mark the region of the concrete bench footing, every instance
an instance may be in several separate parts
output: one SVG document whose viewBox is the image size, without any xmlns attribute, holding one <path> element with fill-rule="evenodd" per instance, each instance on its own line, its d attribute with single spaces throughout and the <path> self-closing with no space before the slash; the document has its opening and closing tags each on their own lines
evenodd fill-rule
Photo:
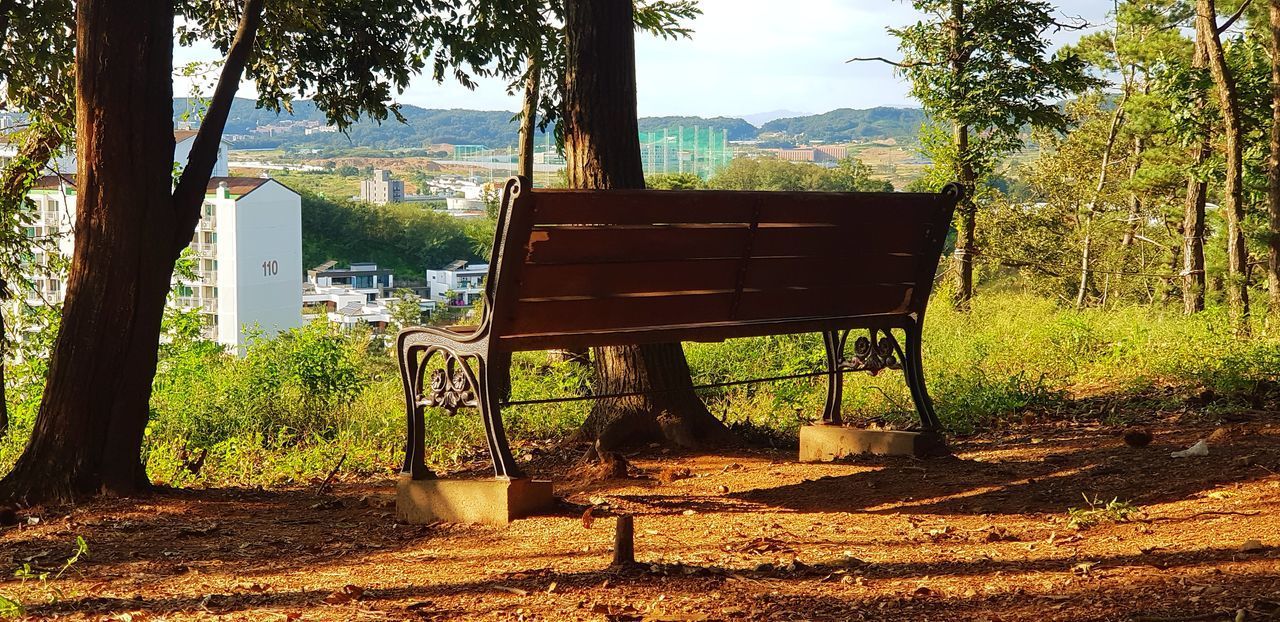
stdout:
<svg viewBox="0 0 1280 622">
<path fill-rule="evenodd" d="M 825 462 L 861 454 L 889 456 L 909 456 L 922 457 L 947 454 L 946 444 L 941 437 L 933 433 L 860 429 L 833 425 L 815 425 L 802 427 L 800 431 L 799 462 Z"/>
<path fill-rule="evenodd" d="M 396 515 L 399 521 L 414 524 L 427 524 L 439 521 L 455 523 L 469 523 L 505 526 L 512 520 L 529 516 L 549 508 L 554 502 L 552 483 L 548 481 L 527 479 L 431 479 L 417 480 L 403 476 L 397 483 Z"/>
</svg>

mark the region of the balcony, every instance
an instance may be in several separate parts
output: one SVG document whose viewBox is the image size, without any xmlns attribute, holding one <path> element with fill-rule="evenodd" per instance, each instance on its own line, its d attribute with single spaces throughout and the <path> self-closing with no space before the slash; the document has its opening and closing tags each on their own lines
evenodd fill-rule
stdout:
<svg viewBox="0 0 1280 622">
<path fill-rule="evenodd" d="M 184 309 L 202 308 L 205 312 L 216 313 L 218 307 L 216 299 L 179 296 L 175 298 L 175 306 Z"/>
</svg>

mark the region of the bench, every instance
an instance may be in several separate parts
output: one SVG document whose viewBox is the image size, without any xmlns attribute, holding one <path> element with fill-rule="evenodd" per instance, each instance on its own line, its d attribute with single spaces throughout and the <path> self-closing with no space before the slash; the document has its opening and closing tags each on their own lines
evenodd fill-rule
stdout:
<svg viewBox="0 0 1280 622">
<path fill-rule="evenodd" d="M 921 366 L 921 326 L 954 208 L 965 192 L 955 183 L 938 193 L 836 193 L 533 189 L 526 178 L 512 178 L 506 182 L 479 325 L 471 328 L 407 328 L 397 336 L 397 353 L 406 404 L 408 438 L 402 475 L 420 480 L 435 477 L 424 465 L 424 409 L 479 408 L 497 478 L 524 477 L 509 449 L 501 416 L 511 352 L 694 341 L 812 332 L 824 334 L 828 388 L 822 423 L 839 425 L 843 373 L 902 368 L 924 431 L 940 435 L 940 425 L 927 393 Z M 869 331 L 854 341 L 851 356 L 845 356 L 851 329 Z M 893 331 L 900 330 L 906 338 L 900 343 Z M 442 359 L 427 373 L 437 355 Z"/>
</svg>

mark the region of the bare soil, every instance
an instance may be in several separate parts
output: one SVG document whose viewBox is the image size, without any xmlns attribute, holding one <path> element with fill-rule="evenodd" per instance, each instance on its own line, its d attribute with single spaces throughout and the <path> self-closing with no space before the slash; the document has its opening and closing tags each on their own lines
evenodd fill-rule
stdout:
<svg viewBox="0 0 1280 622">
<path fill-rule="evenodd" d="M 1226 426 L 1156 426 L 1151 445 L 1135 449 L 1122 442 L 1122 429 L 1068 424 L 1020 427 L 996 437 L 958 441 L 954 457 L 927 460 L 862 458 L 834 464 L 797 464 L 792 450 L 746 451 L 730 455 L 646 454 L 630 457 L 632 477 L 592 482 L 562 454 L 535 460 L 533 471 L 557 478 L 563 501 L 553 514 L 517 521 L 507 528 L 395 524 L 391 480 L 338 483 L 330 494 L 316 495 L 316 485 L 279 490 L 225 489 L 164 491 L 140 500 L 106 500 L 71 509 L 41 508 L 20 512 L 21 525 L 0 530 L 0 593 L 24 602 L 32 619 L 111 620 L 939 620 L 1280 620 L 1280 425 L 1272 414 L 1255 413 Z M 1139 512 L 1081 530 L 1068 525 L 1068 508 L 1086 506 L 1083 497 L 1131 502 Z M 609 569 L 615 512 L 635 515 L 637 569 Z M 91 553 L 57 579 L 19 581 L 9 573 L 24 564 L 57 572 L 78 535 L 87 539 Z M 1169 453 L 1211 436 L 1209 457 L 1175 459 Z"/>
</svg>

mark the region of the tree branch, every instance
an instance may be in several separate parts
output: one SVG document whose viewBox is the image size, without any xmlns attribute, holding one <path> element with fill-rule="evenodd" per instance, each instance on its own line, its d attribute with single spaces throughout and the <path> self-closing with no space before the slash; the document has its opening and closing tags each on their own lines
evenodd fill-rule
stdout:
<svg viewBox="0 0 1280 622">
<path fill-rule="evenodd" d="M 1227 31 L 1243 14 L 1250 5 L 1252 0 L 1245 0 L 1233 15 L 1217 29 L 1217 33 L 1221 34 Z"/>
<path fill-rule="evenodd" d="M 194 140 L 187 163 L 173 194 L 174 208 L 178 211 L 179 225 L 175 233 L 175 252 L 179 252 L 188 244 L 200 216 L 200 209 L 214 165 L 227 119 L 245 67 L 253 48 L 257 31 L 261 23 L 265 0 L 245 0 L 243 12 L 237 31 L 222 68 L 209 108 Z"/>
<path fill-rule="evenodd" d="M 901 61 L 895 61 L 882 57 L 861 57 L 847 60 L 846 63 L 874 61 L 880 62 L 900 68 L 911 68 L 919 66 L 933 66 L 939 63 L 934 63 L 919 61 L 913 61 L 909 62 Z"/>
</svg>

